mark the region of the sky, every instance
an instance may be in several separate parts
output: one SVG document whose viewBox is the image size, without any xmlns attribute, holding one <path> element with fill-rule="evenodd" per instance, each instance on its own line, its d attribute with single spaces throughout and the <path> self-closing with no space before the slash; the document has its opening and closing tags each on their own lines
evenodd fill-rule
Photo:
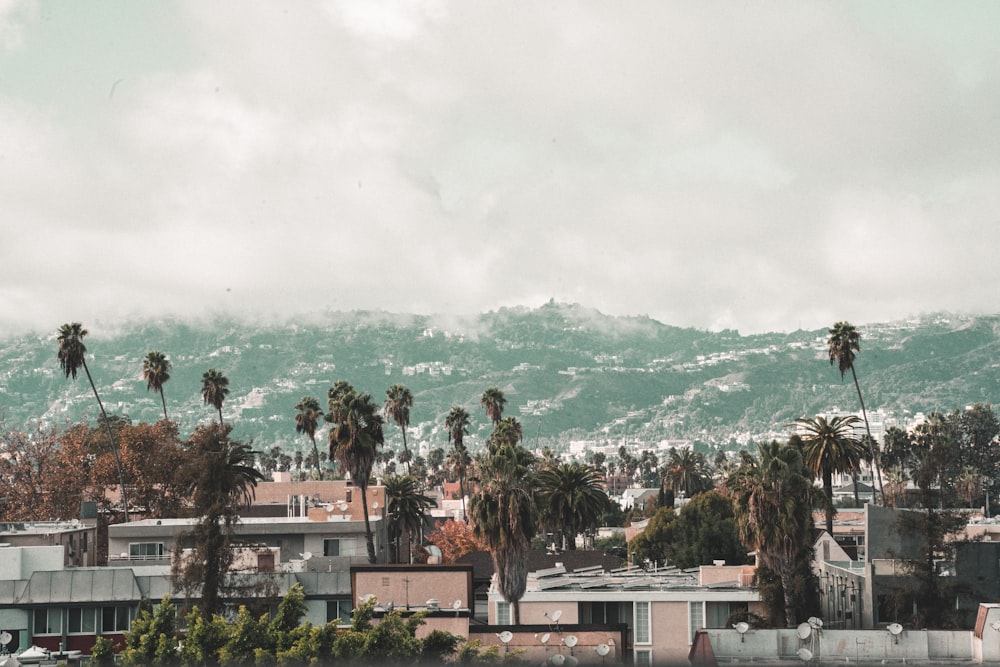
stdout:
<svg viewBox="0 0 1000 667">
<path fill-rule="evenodd" d="M 746 333 L 819 329 L 844 319 L 859 325 L 939 312 L 997 314 L 1000 214 L 1000 2 L 602 1 L 267 1 L 0 0 L 0 335 L 55 330 L 66 321 L 82 321 L 92 332 L 127 319 L 224 315 L 285 319 L 316 311 L 365 309 L 418 314 L 471 314 L 550 301 L 578 303 L 612 315 L 645 315 L 670 325 Z"/>
</svg>

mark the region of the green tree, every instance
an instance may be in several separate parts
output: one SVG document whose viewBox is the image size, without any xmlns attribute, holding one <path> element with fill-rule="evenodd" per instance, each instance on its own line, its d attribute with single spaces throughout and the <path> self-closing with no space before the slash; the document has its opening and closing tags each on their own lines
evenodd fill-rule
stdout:
<svg viewBox="0 0 1000 667">
<path fill-rule="evenodd" d="M 758 552 L 760 562 L 778 577 L 783 590 L 785 623 L 794 628 L 797 622 L 795 589 L 795 580 L 800 560 L 812 551 L 804 546 L 811 547 L 813 525 L 812 512 L 813 485 L 800 453 L 796 448 L 773 441 L 759 446 L 757 457 L 742 451 L 740 467 L 725 480 L 724 491 L 733 504 L 733 512 L 742 542 Z"/>
<path fill-rule="evenodd" d="M 122 664 L 143 667 L 150 665 L 171 665 L 177 663 L 176 644 L 176 608 L 167 594 L 153 612 L 141 608 L 126 636 L 126 647 L 122 654 Z"/>
<path fill-rule="evenodd" d="M 543 469 L 537 473 L 538 495 L 542 525 L 549 532 L 559 533 L 565 543 L 564 548 L 576 550 L 575 537 L 580 533 L 596 529 L 610 502 L 602 486 L 602 477 L 592 465 L 577 463 L 560 463 Z"/>
<path fill-rule="evenodd" d="M 225 586 L 225 578 L 234 557 L 230 547 L 239 518 L 239 510 L 252 504 L 256 483 L 264 477 L 254 466 L 255 455 L 248 445 L 230 439 L 231 425 L 199 426 L 188 442 L 190 456 L 184 475 L 190 480 L 192 504 L 198 519 L 191 532 L 194 543 L 193 553 L 175 559 L 172 565 L 174 585 L 190 593 L 200 587 L 201 611 L 208 618 L 221 608 L 220 595 Z"/>
<path fill-rule="evenodd" d="M 143 377 L 147 382 L 147 391 L 152 390 L 160 395 L 163 409 L 164 419 L 168 419 L 163 386 L 170 378 L 171 363 L 162 352 L 156 351 L 150 351 L 143 360 L 143 367 L 142 369 Z"/>
<path fill-rule="evenodd" d="M 482 396 L 480 402 L 493 424 L 496 426 L 502 417 L 504 408 L 507 401 L 502 391 L 496 387 L 489 387 Z"/>
<path fill-rule="evenodd" d="M 427 510 L 437 505 L 433 499 L 421 493 L 416 479 L 410 475 L 401 476 L 391 475 L 383 480 L 386 497 L 386 511 L 391 520 L 390 525 L 390 539 L 394 547 L 394 562 L 399 562 L 399 542 L 405 530 L 407 537 L 407 553 L 410 554 L 410 543 L 414 534 L 419 534 L 424 524 Z"/>
<path fill-rule="evenodd" d="M 499 592 L 512 607 L 512 624 L 518 624 L 519 602 L 526 589 L 527 569 L 527 554 L 537 526 L 534 496 L 536 485 L 534 477 L 534 456 L 520 444 L 520 438 L 513 438 L 522 430 L 514 418 L 506 418 L 498 422 L 490 441 L 488 450 L 479 462 L 481 485 L 479 492 L 472 497 L 470 516 L 475 535 L 489 546 L 494 564 Z"/>
<path fill-rule="evenodd" d="M 679 451 L 674 448 L 670 448 L 663 476 L 663 485 L 675 494 L 682 493 L 689 498 L 712 487 L 712 482 L 704 455 L 686 448 Z"/>
<path fill-rule="evenodd" d="M 855 473 L 859 468 L 866 454 L 864 447 L 853 435 L 854 425 L 862 421 L 856 417 L 834 417 L 829 420 L 822 416 L 814 418 L 801 418 L 794 422 L 802 431 L 803 458 L 806 467 L 822 480 L 825 501 L 826 529 L 829 534 L 833 536 L 833 519 L 836 512 L 833 501 L 832 477 L 834 473 Z"/>
<path fill-rule="evenodd" d="M 462 502 L 462 517 L 468 524 L 465 502 L 465 479 L 470 458 L 464 444 L 464 438 L 468 433 L 470 418 L 466 410 L 459 406 L 453 406 L 445 419 L 445 427 L 447 431 L 449 443 L 453 443 L 454 448 L 453 465 L 459 480 L 459 490 Z"/>
<path fill-rule="evenodd" d="M 406 431 L 410 423 L 410 413 L 413 403 L 412 391 L 403 385 L 396 383 L 387 389 L 384 404 L 384 413 L 387 419 L 391 419 L 396 423 L 402 433 L 404 454 L 408 475 L 410 472 L 410 460 L 411 456 L 408 448 Z"/>
<path fill-rule="evenodd" d="M 202 388 L 201 392 L 203 400 L 206 405 L 212 405 L 218 412 L 220 422 L 220 426 L 224 424 L 222 414 L 222 408 L 226 397 L 229 393 L 229 381 L 227 377 L 215 368 L 212 368 L 204 373 L 202 379 Z"/>
<path fill-rule="evenodd" d="M 883 486 L 881 472 L 874 447 L 875 441 L 872 436 L 866 410 L 855 367 L 855 352 L 860 351 L 860 334 L 853 325 L 845 321 L 834 323 L 833 328 L 829 329 L 828 354 L 831 365 L 836 364 L 843 378 L 847 371 L 851 371 L 865 426 L 869 451 L 868 457 L 872 460 L 877 474 L 879 491 L 881 495 Z M 882 502 L 884 506 L 885 501 L 883 496 Z"/>
<path fill-rule="evenodd" d="M 312 462 L 320 480 L 324 479 L 319 463 L 319 453 L 315 436 L 319 422 L 324 416 L 318 400 L 310 396 L 305 396 L 294 406 L 297 411 L 295 416 L 296 428 L 297 433 L 305 433 L 310 439 L 313 450 Z"/>
<path fill-rule="evenodd" d="M 377 561 L 367 502 L 367 490 L 373 466 L 379 449 L 384 443 L 384 421 L 370 394 L 357 392 L 348 383 L 338 382 L 328 393 L 329 399 L 328 412 L 326 418 L 333 426 L 329 433 L 330 457 L 338 460 L 350 474 L 361 493 L 366 532 L 366 538 L 369 562 L 373 564 Z"/>
<path fill-rule="evenodd" d="M 82 340 L 89 333 L 81 324 L 75 322 L 71 324 L 65 324 L 60 327 L 57 338 L 59 347 L 57 356 L 66 378 L 76 379 L 78 371 L 82 366 L 87 377 L 99 407 L 109 440 L 109 444 L 116 464 L 119 480 L 123 506 L 124 521 L 127 523 L 129 519 L 127 492 L 123 470 L 117 446 L 110 422 L 86 362 L 86 347 Z"/>
</svg>

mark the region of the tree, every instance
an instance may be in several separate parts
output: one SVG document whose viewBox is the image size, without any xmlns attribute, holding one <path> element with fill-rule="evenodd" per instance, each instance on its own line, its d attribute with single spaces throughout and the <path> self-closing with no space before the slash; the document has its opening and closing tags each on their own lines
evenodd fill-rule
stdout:
<svg viewBox="0 0 1000 667">
<path fill-rule="evenodd" d="M 877 474 L 879 493 L 881 495 L 883 486 L 881 472 L 875 450 L 875 441 L 872 436 L 866 410 L 857 376 L 855 365 L 855 352 L 860 351 L 860 334 L 853 325 L 845 321 L 834 323 L 833 328 L 829 329 L 828 349 L 830 364 L 836 363 L 843 379 L 846 372 L 850 369 L 858 397 L 866 430 L 869 455 Z M 885 501 L 883 496 L 882 502 L 884 506 Z"/>
<path fill-rule="evenodd" d="M 797 448 L 774 442 L 759 445 L 757 458 L 742 451 L 740 467 L 725 480 L 724 493 L 733 502 L 733 512 L 742 542 L 757 551 L 761 563 L 778 577 L 782 588 L 785 622 L 788 627 L 795 627 L 797 622 L 796 609 L 796 575 L 799 570 L 800 560 L 811 554 L 813 485 Z"/>
<path fill-rule="evenodd" d="M 396 383 L 387 389 L 384 405 L 384 413 L 386 417 L 393 420 L 401 430 L 403 441 L 404 456 L 408 475 L 410 472 L 410 453 L 408 448 L 406 430 L 409 426 L 410 420 L 410 412 L 413 402 L 412 392 L 406 386 Z"/>
<path fill-rule="evenodd" d="M 453 467 L 458 475 L 460 496 L 462 501 L 462 517 L 468 524 L 465 502 L 465 478 L 467 470 L 467 466 L 470 461 L 467 450 L 464 445 L 464 438 L 467 434 L 470 422 L 469 415 L 465 409 L 459 406 L 453 406 L 445 419 L 445 427 L 447 431 L 449 443 L 453 443 L 454 447 Z"/>
<path fill-rule="evenodd" d="M 222 408 L 226 397 L 229 393 L 229 381 L 227 377 L 215 368 L 212 368 L 204 373 L 202 379 L 202 388 L 201 392 L 203 400 L 206 405 L 211 405 L 218 411 L 220 423 L 220 426 L 224 424 L 222 414 Z"/>
<path fill-rule="evenodd" d="M 610 502 L 602 486 L 602 477 L 593 466 L 579 463 L 560 463 L 553 466 L 544 468 L 537 473 L 538 494 L 542 524 L 546 531 L 560 534 L 569 550 L 576 550 L 575 538 L 580 532 L 596 529 Z"/>
<path fill-rule="evenodd" d="M 494 425 L 498 424 L 502 417 L 504 408 L 506 403 L 506 399 L 502 391 L 496 387 L 490 387 L 483 394 L 480 402 Z"/>
<path fill-rule="evenodd" d="M 526 589 L 527 567 L 527 554 L 537 526 L 534 496 L 536 485 L 533 472 L 534 456 L 520 445 L 520 438 L 510 440 L 513 435 L 520 433 L 520 425 L 511 417 L 498 422 L 490 441 L 488 450 L 479 463 L 481 478 L 481 490 L 471 498 L 470 516 L 475 535 L 489 546 L 494 564 L 498 590 L 512 608 L 512 623 L 517 625 L 519 602 Z M 510 421 L 499 436 L 503 422 Z"/>
<path fill-rule="evenodd" d="M 225 589 L 225 578 L 234 557 L 230 547 L 241 507 L 248 507 L 252 502 L 256 485 L 264 477 L 254 466 L 255 455 L 248 445 L 230 439 L 231 425 L 212 425 L 198 427 L 189 440 L 188 449 L 190 456 L 184 476 L 190 480 L 190 495 L 193 507 L 198 519 L 191 533 L 195 545 L 191 555 L 175 559 L 172 573 L 175 587 L 191 592 L 200 586 L 201 592 L 201 612 L 207 619 L 220 609 L 220 593 Z"/>
<path fill-rule="evenodd" d="M 834 473 L 854 473 L 859 469 L 866 452 L 860 442 L 852 435 L 854 426 L 861 420 L 854 416 L 844 417 L 835 416 L 828 421 L 825 417 L 819 416 L 815 418 L 804 418 L 794 421 L 802 430 L 803 459 L 806 466 L 815 475 L 821 478 L 825 497 L 826 529 L 829 534 L 833 536 L 833 519 L 835 512 L 833 501 L 832 477 Z"/>
<path fill-rule="evenodd" d="M 76 379 L 79 368 L 83 368 L 98 404 L 109 439 L 110 448 L 114 456 L 118 473 L 123 506 L 124 521 L 127 523 L 129 519 L 127 491 L 122 467 L 117 446 L 108 416 L 105 410 L 86 362 L 86 347 L 82 339 L 89 333 L 81 324 L 75 322 L 71 324 L 65 324 L 60 327 L 57 340 L 59 344 L 58 359 L 66 377 Z"/>
<path fill-rule="evenodd" d="M 391 475 L 383 480 L 386 497 L 386 512 L 391 519 L 390 528 L 390 539 L 394 547 L 394 562 L 399 562 L 399 542 L 405 530 L 407 537 L 407 554 L 409 554 L 413 534 L 419 534 L 424 524 L 427 510 L 437 505 L 434 500 L 420 492 L 416 479 L 410 475 L 401 476 Z"/>
<path fill-rule="evenodd" d="M 357 392 L 348 383 L 341 381 L 328 391 L 329 403 L 326 419 L 333 425 L 329 433 L 330 457 L 338 460 L 350 474 L 361 493 L 366 532 L 366 538 L 369 562 L 373 564 L 377 561 L 367 502 L 367 489 L 373 466 L 379 449 L 384 443 L 384 421 L 370 394 Z"/>
<path fill-rule="evenodd" d="M 297 411 L 295 416 L 296 428 L 297 433 L 305 433 L 311 440 L 313 451 L 313 464 L 318 473 L 319 479 L 323 479 L 322 470 L 319 466 L 319 453 L 315 436 L 319 422 L 324 416 L 318 400 L 310 396 L 305 396 L 294 406 Z"/>
<path fill-rule="evenodd" d="M 676 494 L 682 493 L 689 498 L 712 487 L 711 477 L 708 473 L 704 455 L 686 448 L 678 452 L 674 447 L 669 450 L 669 457 L 665 467 L 662 484 Z"/>
<path fill-rule="evenodd" d="M 142 369 L 143 377 L 147 382 L 147 391 L 152 390 L 160 395 L 163 408 L 164 419 L 168 419 L 163 386 L 170 378 L 171 363 L 164 354 L 158 351 L 150 351 L 143 360 L 143 367 Z"/>
<path fill-rule="evenodd" d="M 485 549 L 486 545 L 476 537 L 472 528 L 465 522 L 457 522 L 452 519 L 448 520 L 441 524 L 428 536 L 427 541 L 439 548 L 442 552 L 441 561 L 446 564 L 455 562 L 464 555 L 468 553 Z"/>
</svg>

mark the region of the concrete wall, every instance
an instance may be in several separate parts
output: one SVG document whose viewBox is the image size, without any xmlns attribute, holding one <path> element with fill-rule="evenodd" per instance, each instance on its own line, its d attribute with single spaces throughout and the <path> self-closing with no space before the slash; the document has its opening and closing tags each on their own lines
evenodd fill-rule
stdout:
<svg viewBox="0 0 1000 667">
<path fill-rule="evenodd" d="M 30 578 L 31 574 L 36 571 L 59 571 L 64 569 L 64 547 L 59 545 L 51 546 L 13 546 L 0 548 L 0 580 L 22 580 Z"/>
</svg>

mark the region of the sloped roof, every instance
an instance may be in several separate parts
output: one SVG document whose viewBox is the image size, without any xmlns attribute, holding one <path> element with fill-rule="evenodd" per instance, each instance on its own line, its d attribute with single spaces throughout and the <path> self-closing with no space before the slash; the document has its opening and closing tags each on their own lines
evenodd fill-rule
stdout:
<svg viewBox="0 0 1000 667">
<path fill-rule="evenodd" d="M 142 593 L 132 570 L 127 568 L 88 568 L 57 571 L 38 571 L 33 573 L 28 581 L 27 585 L 14 602 L 21 604 L 48 604 L 83 603 L 95 601 L 110 602 L 120 601 L 129 602 L 143 598 Z"/>
</svg>

